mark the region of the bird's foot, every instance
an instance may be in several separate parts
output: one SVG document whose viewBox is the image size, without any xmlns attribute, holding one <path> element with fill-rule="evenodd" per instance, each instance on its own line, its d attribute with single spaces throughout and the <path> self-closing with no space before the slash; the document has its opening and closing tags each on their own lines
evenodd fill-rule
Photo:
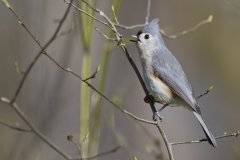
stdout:
<svg viewBox="0 0 240 160">
<path fill-rule="evenodd" d="M 161 122 L 162 120 L 162 115 L 161 117 L 160 112 L 156 111 L 153 115 L 153 121 L 157 121 L 159 119 Z"/>
<path fill-rule="evenodd" d="M 145 103 L 150 103 L 154 102 L 154 97 L 153 96 L 149 94 L 150 95 L 147 95 L 144 99 Z"/>
</svg>

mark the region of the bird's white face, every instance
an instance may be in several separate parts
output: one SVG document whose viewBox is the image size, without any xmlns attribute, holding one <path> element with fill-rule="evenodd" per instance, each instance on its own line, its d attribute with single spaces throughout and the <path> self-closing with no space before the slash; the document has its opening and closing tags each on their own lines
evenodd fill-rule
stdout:
<svg viewBox="0 0 240 160">
<path fill-rule="evenodd" d="M 156 48 L 158 44 L 157 45 L 157 41 L 156 37 L 155 37 L 148 33 L 141 33 L 139 34 L 138 35 L 138 41 L 137 41 L 139 49 L 141 50 L 142 54 L 146 54 L 151 52 L 154 48 Z"/>
</svg>

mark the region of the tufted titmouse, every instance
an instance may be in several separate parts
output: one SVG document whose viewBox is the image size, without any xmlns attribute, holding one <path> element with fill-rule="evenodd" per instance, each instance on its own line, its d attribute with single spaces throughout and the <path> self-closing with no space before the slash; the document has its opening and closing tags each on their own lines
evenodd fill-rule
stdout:
<svg viewBox="0 0 240 160">
<path fill-rule="evenodd" d="M 198 103 L 194 94 L 191 86 L 181 66 L 178 61 L 173 54 L 169 51 L 164 42 L 159 30 L 158 19 L 154 19 L 135 35 L 136 40 L 130 40 L 137 43 L 140 53 L 141 60 L 143 69 L 143 75 L 146 86 L 153 97 L 155 102 L 163 103 L 163 106 L 161 110 L 167 106 L 183 106 L 189 110 L 193 112 L 196 117 L 201 125 L 206 135 L 208 141 L 212 146 L 216 147 L 217 145 L 215 138 L 212 134 L 208 129 L 201 116 L 200 109 Z"/>
</svg>

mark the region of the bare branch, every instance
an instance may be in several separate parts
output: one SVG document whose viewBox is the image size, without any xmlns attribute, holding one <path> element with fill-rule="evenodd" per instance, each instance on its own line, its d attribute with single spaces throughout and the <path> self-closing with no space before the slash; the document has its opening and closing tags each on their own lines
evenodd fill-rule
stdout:
<svg viewBox="0 0 240 160">
<path fill-rule="evenodd" d="M 71 7 L 69 5 L 58 25 L 54 33 L 47 43 L 43 46 L 41 44 L 38 40 L 34 35 L 23 22 L 22 20 L 11 6 L 10 4 L 9 4 L 5 6 L 11 11 L 18 21 L 20 25 L 24 28 L 33 40 L 40 46 L 41 50 L 34 58 L 32 62 L 30 64 L 25 72 L 25 73 L 20 83 L 17 88 L 15 93 L 11 101 L 11 103 L 14 103 L 20 92 L 24 83 L 33 67 L 42 54 L 42 53 L 46 52 L 46 48 L 53 42 L 61 28 L 63 24 L 66 19 Z M 73 0 L 70 1 L 71 4 Z"/>
<path fill-rule="evenodd" d="M 212 84 L 205 92 L 198 96 L 197 95 L 197 99 L 199 99 L 206 95 L 214 88 Z"/>
<path fill-rule="evenodd" d="M 87 81 L 96 77 L 97 74 L 100 70 L 100 66 L 97 66 L 96 70 L 94 72 L 90 77 L 83 79 L 83 81 Z"/>
<path fill-rule="evenodd" d="M 74 140 L 74 136 L 72 135 L 68 135 L 67 138 L 67 140 L 73 144 L 78 151 L 80 156 L 80 159 L 82 160 L 82 154 L 80 144 L 79 146 L 78 141 Z"/>
<path fill-rule="evenodd" d="M 73 75 L 78 78 L 83 82 L 85 83 L 93 90 L 101 96 L 111 104 L 116 107 L 122 112 L 134 119 L 141 122 L 149 124 L 156 124 L 156 122 L 143 119 L 138 117 L 130 112 L 129 112 L 119 105 L 114 102 L 109 98 L 103 94 L 103 93 L 98 90 L 91 84 L 87 81 L 86 80 L 84 81 L 81 76 L 80 76 L 76 73 L 71 70 L 70 68 L 66 68 L 59 63 L 52 57 L 49 54 L 45 53 L 46 56 L 56 65 L 61 69 L 64 71 L 65 71 Z"/>
<path fill-rule="evenodd" d="M 151 4 L 151 0 L 148 0 L 147 9 L 147 13 L 145 19 L 145 24 L 148 24 L 150 15 Z"/>
<path fill-rule="evenodd" d="M 16 125 L 14 126 L 2 121 L 0 121 L 0 124 L 11 129 L 22 132 L 27 132 L 28 133 L 33 131 L 31 129 L 27 129 L 21 128 L 20 127 Z"/>
<path fill-rule="evenodd" d="M 115 21 L 118 25 L 119 23 L 118 19 L 116 15 L 114 6 L 112 4 L 112 11 L 114 18 Z"/>
<path fill-rule="evenodd" d="M 3 103 L 10 105 L 12 108 L 19 116 L 28 126 L 37 137 L 38 137 L 45 143 L 58 153 L 63 157 L 68 160 L 72 158 L 70 157 L 65 153 L 56 145 L 52 142 L 35 127 L 35 126 L 27 117 L 18 106 L 16 103 L 11 103 L 11 102 L 8 98 L 4 97 L 1 97 L 0 101 Z"/>
<path fill-rule="evenodd" d="M 177 34 L 173 35 L 167 35 L 164 31 L 164 30 L 159 31 L 162 33 L 163 37 L 164 36 L 171 39 L 174 39 L 187 34 L 196 30 L 202 26 L 208 23 L 211 23 L 213 19 L 213 15 L 209 15 L 208 18 L 199 22 L 191 28 L 186 30 L 184 30 Z"/>
<path fill-rule="evenodd" d="M 231 137 L 238 137 L 240 134 L 240 130 L 237 131 L 237 132 L 229 134 L 228 135 L 226 131 L 223 135 L 217 136 L 215 138 L 215 139 L 219 139 Z M 191 141 L 180 142 L 176 142 L 170 144 L 172 145 L 187 144 L 199 143 L 203 142 L 207 142 L 207 139 L 205 138 L 203 139 Z"/>
<path fill-rule="evenodd" d="M 105 34 L 99 29 L 96 27 L 95 26 L 95 30 L 105 38 L 105 39 L 113 41 L 117 41 L 117 39 L 115 38 L 111 38 L 109 37 Z"/>
<path fill-rule="evenodd" d="M 123 29 L 133 29 L 143 27 L 146 25 L 144 24 L 139 24 L 128 26 L 120 24 L 114 24 L 115 26 Z"/>
<path fill-rule="evenodd" d="M 102 24 L 109 28 L 111 28 L 111 26 L 107 23 L 103 21 L 98 19 L 94 16 L 79 8 L 77 6 L 66 0 L 63 0 L 68 4 L 69 4 L 77 10 L 92 18 L 93 19 Z"/>
<path fill-rule="evenodd" d="M 40 132 L 35 126 L 27 117 L 17 105 L 15 102 L 21 90 L 24 83 L 33 67 L 38 60 L 42 54 L 42 53 L 46 53 L 46 49 L 55 39 L 66 18 L 71 8 L 69 4 L 61 20 L 54 33 L 47 43 L 43 46 L 42 46 L 38 40 L 26 26 L 18 15 L 15 11 L 11 6 L 10 4 L 2 1 L 6 6 L 13 14 L 16 18 L 21 26 L 24 28 L 34 41 L 38 44 L 41 49 L 41 51 L 35 56 L 33 60 L 28 67 L 20 83 L 17 88 L 15 93 L 11 101 L 8 99 L 3 97 L 1 98 L 1 102 L 5 103 L 11 106 L 14 110 L 28 126 L 36 136 L 40 138 L 40 139 L 54 150 L 60 155 L 66 159 L 71 159 L 67 154 L 63 152 L 63 151 Z M 72 2 L 74 0 L 71 0 L 71 4 Z"/>
</svg>

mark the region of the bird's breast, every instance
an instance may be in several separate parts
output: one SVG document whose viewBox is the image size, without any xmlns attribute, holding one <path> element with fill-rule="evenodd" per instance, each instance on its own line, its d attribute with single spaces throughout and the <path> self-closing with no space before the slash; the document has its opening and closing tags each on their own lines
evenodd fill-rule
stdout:
<svg viewBox="0 0 240 160">
<path fill-rule="evenodd" d="M 154 97 L 156 101 L 160 101 L 159 102 L 164 104 L 167 103 L 169 104 L 172 103 L 174 95 L 174 94 L 171 90 L 164 82 L 160 80 L 158 76 L 154 74 L 151 66 L 145 64 L 145 66 L 143 68 L 143 74 L 146 85 L 150 93 Z"/>
</svg>

